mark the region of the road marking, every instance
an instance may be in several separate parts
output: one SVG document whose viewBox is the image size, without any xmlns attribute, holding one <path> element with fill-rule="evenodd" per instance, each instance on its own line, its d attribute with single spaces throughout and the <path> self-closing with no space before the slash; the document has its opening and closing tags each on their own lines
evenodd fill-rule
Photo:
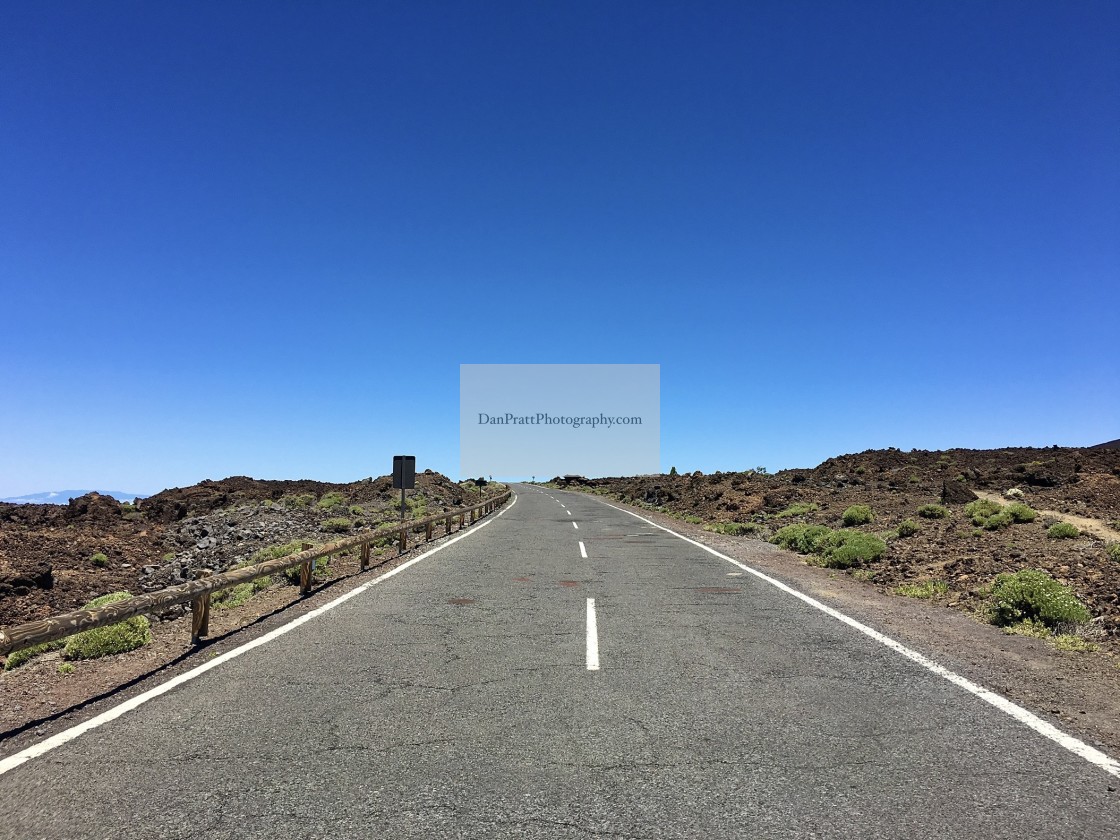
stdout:
<svg viewBox="0 0 1120 840">
<path fill-rule="evenodd" d="M 1033 713 L 1002 696 L 946 668 L 935 661 L 862 623 L 766 574 L 721 553 L 710 547 L 632 512 L 600 500 L 605 505 L 634 517 L 735 565 L 744 571 L 838 620 L 902 655 L 924 668 L 977 697 L 1069 751 L 1116 777 L 1120 777 L 1120 762 L 1078 739 L 1062 731 Z"/>
<path fill-rule="evenodd" d="M 587 559 L 588 557 L 583 541 L 579 541 L 579 547 L 582 558 Z"/>
<path fill-rule="evenodd" d="M 578 526 L 579 527 L 577 523 L 573 521 L 572 523 L 574 528 L 574 529 L 578 530 Z"/>
<path fill-rule="evenodd" d="M 742 576 L 743 572 L 734 572 L 732 573 L 727 573 L 727 576 L 734 576 L 732 577 Z"/>
<path fill-rule="evenodd" d="M 568 515 L 571 516 L 572 514 L 573 513 L 569 510 L 567 510 Z"/>
<path fill-rule="evenodd" d="M 590 671 L 600 670 L 597 634 L 597 624 L 594 598 L 587 598 L 586 634 L 586 668 Z"/>
<path fill-rule="evenodd" d="M 218 666 L 284 635 L 316 617 L 331 610 L 432 555 L 487 526 L 503 515 L 517 503 L 516 493 L 509 506 L 465 532 L 321 606 L 258 638 L 223 654 L 193 669 L 124 702 L 86 721 L 52 736 L 0 761 L 0 776 L 33 758 L 37 757 L 117 718 L 147 702 L 189 681 Z"/>
</svg>

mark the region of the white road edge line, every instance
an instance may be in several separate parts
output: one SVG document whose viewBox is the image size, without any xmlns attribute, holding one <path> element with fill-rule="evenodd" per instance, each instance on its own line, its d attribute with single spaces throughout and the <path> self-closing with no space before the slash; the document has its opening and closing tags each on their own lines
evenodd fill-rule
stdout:
<svg viewBox="0 0 1120 840">
<path fill-rule="evenodd" d="M 594 598 L 588 598 L 586 603 L 587 607 L 586 628 L 586 668 L 590 671 L 596 671 L 600 670 L 597 634 L 597 622 Z"/>
<path fill-rule="evenodd" d="M 579 547 L 582 558 L 587 559 L 588 557 L 586 549 L 583 542 L 579 540 Z"/>
<path fill-rule="evenodd" d="M 946 668 L 933 660 L 862 623 L 766 574 L 725 555 L 712 548 L 634 513 L 603 501 L 604 505 L 632 516 L 735 565 L 743 570 L 857 630 L 984 701 L 1074 754 L 1097 766 L 1113 776 L 1120 777 L 1120 762 L 1078 739 L 1060 730 L 1028 710 L 1000 695 Z"/>
<path fill-rule="evenodd" d="M 44 754 L 108 722 L 234 658 L 290 632 L 299 626 L 357 596 L 377 584 L 399 573 L 490 524 L 516 504 L 517 498 L 515 493 L 510 505 L 494 516 L 442 544 L 363 584 L 333 600 L 248 643 L 227 652 L 195 668 L 120 704 L 86 721 L 52 736 L 0 761 L 0 776 L 28 761 Z"/>
</svg>

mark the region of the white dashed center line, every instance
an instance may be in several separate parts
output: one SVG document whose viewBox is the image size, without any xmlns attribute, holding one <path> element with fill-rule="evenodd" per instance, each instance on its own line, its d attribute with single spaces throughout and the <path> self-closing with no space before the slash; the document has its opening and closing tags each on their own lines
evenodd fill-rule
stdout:
<svg viewBox="0 0 1120 840">
<path fill-rule="evenodd" d="M 600 669 L 597 634 L 597 622 L 594 598 L 587 598 L 586 634 L 586 668 L 590 671 L 596 671 Z"/>
</svg>

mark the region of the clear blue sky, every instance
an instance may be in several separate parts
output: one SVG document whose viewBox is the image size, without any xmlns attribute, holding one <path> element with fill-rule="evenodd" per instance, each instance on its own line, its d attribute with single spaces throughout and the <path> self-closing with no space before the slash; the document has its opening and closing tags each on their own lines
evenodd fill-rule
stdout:
<svg viewBox="0 0 1120 840">
<path fill-rule="evenodd" d="M 229 475 L 346 480 L 388 472 L 394 452 L 454 476 L 458 469 L 458 364 L 466 362 L 642 362 L 662 365 L 662 466 L 686 470 L 802 466 L 862 448 L 1090 444 L 1120 436 L 1120 5 L 1114 2 L 697 2 L 269 3 L 7 3 L 0 11 L 0 402 L 0 495 L 87 486 L 143 492 Z"/>
</svg>

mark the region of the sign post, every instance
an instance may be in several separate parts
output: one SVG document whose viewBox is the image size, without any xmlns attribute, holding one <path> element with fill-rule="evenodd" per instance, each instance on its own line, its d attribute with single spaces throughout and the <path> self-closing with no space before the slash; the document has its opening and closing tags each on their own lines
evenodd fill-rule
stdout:
<svg viewBox="0 0 1120 840">
<path fill-rule="evenodd" d="M 406 489 L 414 489 L 415 483 L 415 456 L 398 455 L 393 457 L 393 489 L 401 489 L 401 521 L 404 522 L 406 509 L 405 494 Z"/>
</svg>

